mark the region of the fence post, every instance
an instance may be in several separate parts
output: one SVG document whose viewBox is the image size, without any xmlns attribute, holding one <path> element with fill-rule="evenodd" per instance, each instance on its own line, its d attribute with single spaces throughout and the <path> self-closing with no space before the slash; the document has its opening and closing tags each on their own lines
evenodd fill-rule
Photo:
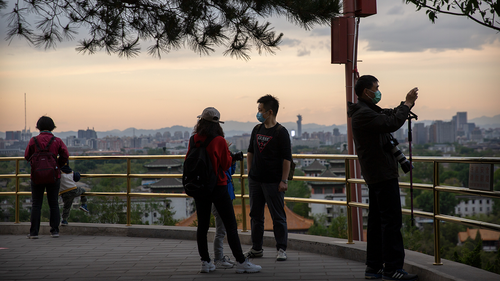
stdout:
<svg viewBox="0 0 500 281">
<path fill-rule="evenodd" d="M 16 175 L 15 194 L 16 192 L 15 199 L 15 223 L 20 223 L 19 219 L 20 213 L 19 194 L 18 195 L 19 189 L 19 160 L 16 160 Z"/>
<path fill-rule="evenodd" d="M 240 174 L 241 194 L 241 198 L 242 218 L 242 232 L 248 232 L 247 228 L 246 217 L 246 207 L 245 200 L 243 196 L 245 195 L 245 183 L 243 175 L 244 173 L 244 159 L 246 158 L 243 158 L 240 162 Z"/>
<path fill-rule="evenodd" d="M 131 198 L 130 194 L 131 190 L 131 180 L 130 176 L 131 170 L 131 159 L 129 158 L 127 158 L 127 214 L 126 212 L 127 220 L 127 226 L 131 226 Z"/>
<path fill-rule="evenodd" d="M 345 163 L 346 191 L 347 212 L 347 221 L 348 227 L 347 225 L 348 236 L 348 240 L 347 244 L 354 244 L 353 239 L 353 231 L 352 216 L 350 202 L 351 204 L 351 189 L 350 187 L 351 183 L 349 182 L 350 176 L 350 163 L 348 159 L 345 159 Z"/>
<path fill-rule="evenodd" d="M 438 215 L 440 214 L 439 201 L 439 191 L 435 188 L 440 184 L 439 179 L 439 162 L 434 161 L 434 181 L 433 185 L 434 201 L 433 216 L 434 216 L 433 220 L 434 224 L 434 256 L 435 258 L 434 265 L 442 265 L 440 257 L 440 223 L 438 219 L 436 219 L 436 214 Z"/>
</svg>

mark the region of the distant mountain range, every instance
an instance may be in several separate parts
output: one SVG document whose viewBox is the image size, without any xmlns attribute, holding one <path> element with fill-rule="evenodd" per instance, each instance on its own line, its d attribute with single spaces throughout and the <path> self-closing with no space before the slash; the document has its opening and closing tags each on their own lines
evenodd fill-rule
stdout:
<svg viewBox="0 0 500 281">
<path fill-rule="evenodd" d="M 153 136 L 158 132 L 162 133 L 169 131 L 172 135 L 177 131 L 183 132 L 188 131 L 190 134 L 193 130 L 193 127 L 176 126 L 148 130 L 146 129 L 128 128 L 124 130 L 96 131 L 98 138 L 103 138 L 107 136 L 118 136 L 116 137 L 134 136 L 134 135 L 138 137 L 142 135 L 147 136 L 151 134 Z M 257 123 L 253 122 L 247 122 L 227 121 L 222 125 L 226 137 L 230 137 L 247 133 L 249 134 L 253 128 Z M 322 131 L 327 132 L 327 131 L 332 132 L 334 128 L 338 128 L 340 133 L 345 134 L 347 130 L 346 125 L 333 125 L 329 126 L 316 124 L 302 124 L 302 132 L 307 132 L 309 133 Z M 76 131 L 54 132 L 57 137 L 64 138 L 71 136 L 77 136 L 78 132 Z M 293 130 L 297 130 L 297 124 L 293 122 L 280 123 L 290 131 Z M 0 132 L 0 137 L 5 138 L 5 132 Z"/>
<path fill-rule="evenodd" d="M 187 131 L 191 133 L 193 129 L 192 127 L 176 126 L 168 127 L 150 130 L 142 129 L 130 128 L 123 130 L 96 131 L 98 138 L 103 138 L 107 136 L 115 136 L 120 137 L 129 136 L 154 135 L 158 132 L 162 133 L 168 131 L 172 134 L 177 131 Z M 227 138 L 237 135 L 240 135 L 251 132 L 252 128 L 256 125 L 256 122 L 247 122 L 227 121 L 222 125 Z M 347 131 L 347 124 L 337 125 L 323 125 L 312 123 L 307 124 L 302 124 L 302 132 L 306 132 L 310 133 L 323 131 L 324 132 L 333 132 L 333 128 L 338 128 L 340 133 L 344 135 Z M 490 128 L 500 128 L 500 114 L 492 117 L 487 117 L 485 116 L 468 120 L 469 123 L 474 123 L 479 127 L 487 129 Z M 57 132 L 56 130 L 55 135 L 61 138 L 65 138 L 71 136 L 78 136 L 77 131 L 73 131 Z M 297 124 L 294 122 L 285 122 L 281 124 L 286 127 L 289 131 L 293 130 L 297 131 Z M 418 121 L 411 121 L 415 123 L 424 123 L 426 126 L 432 124 L 433 120 L 420 120 Z M 0 138 L 5 138 L 5 132 L 0 132 Z"/>
</svg>

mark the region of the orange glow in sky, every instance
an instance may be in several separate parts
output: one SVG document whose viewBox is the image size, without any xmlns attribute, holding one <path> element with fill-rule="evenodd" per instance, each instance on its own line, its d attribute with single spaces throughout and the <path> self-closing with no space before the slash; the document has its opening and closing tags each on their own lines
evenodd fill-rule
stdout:
<svg viewBox="0 0 500 281">
<path fill-rule="evenodd" d="M 149 57 L 145 51 L 146 44 L 139 58 L 125 59 L 107 55 L 103 52 L 92 55 L 82 55 L 75 51 L 76 42 L 60 44 L 56 50 L 39 50 L 29 46 L 23 41 L 2 42 L 0 50 L 0 131 L 20 130 L 24 128 L 24 92 L 27 96 L 27 125 L 34 132 L 37 119 L 43 115 L 51 116 L 58 127 L 55 131 L 66 131 L 93 128 L 97 131 L 128 128 L 155 129 L 177 125 L 192 127 L 201 111 L 208 106 L 216 107 L 221 113 L 221 120 L 246 121 L 256 122 L 257 100 L 261 95 L 272 94 L 280 99 L 279 122 L 295 122 L 298 114 L 303 115 L 303 123 L 315 123 L 327 125 L 346 123 L 346 109 L 344 65 L 330 65 L 330 38 L 326 27 L 305 31 L 280 19 L 275 28 L 278 32 L 284 32 L 286 41 L 274 55 L 260 55 L 253 50 L 250 61 L 243 61 L 221 56 L 222 49 L 209 56 L 200 56 L 185 48 L 163 56 L 161 60 Z M 436 45 L 442 31 L 453 30 L 453 22 L 466 22 L 464 18 L 446 19 L 444 15 L 434 26 L 427 19 L 424 12 L 416 13 L 414 9 L 398 2 L 402 11 L 382 7 L 379 0 L 379 14 L 361 21 L 358 56 L 360 74 L 372 74 L 379 79 L 382 99 L 379 105 L 383 107 L 396 107 L 412 87 L 419 87 L 419 98 L 413 111 L 419 115 L 419 120 L 448 120 L 459 111 L 467 111 L 469 119 L 500 114 L 500 36 L 468 21 L 467 28 L 453 37 L 473 38 L 476 30 L 483 31 L 483 42 L 477 46 L 452 47 Z M 427 35 L 413 29 L 388 32 L 386 26 L 390 27 L 406 15 L 416 20 L 407 20 L 407 25 L 417 24 L 430 31 Z M 410 44 L 421 44 L 421 48 L 392 50 L 382 44 L 391 40 Z M 415 43 L 407 42 L 412 39 L 410 32 L 415 32 Z M 394 13 L 393 24 L 388 17 Z"/>
</svg>

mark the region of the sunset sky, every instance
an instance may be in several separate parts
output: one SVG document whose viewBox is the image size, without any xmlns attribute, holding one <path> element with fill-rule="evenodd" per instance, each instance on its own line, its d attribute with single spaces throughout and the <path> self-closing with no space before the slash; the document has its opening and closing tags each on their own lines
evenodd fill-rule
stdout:
<svg viewBox="0 0 500 281">
<path fill-rule="evenodd" d="M 27 125 L 33 131 L 38 118 L 43 115 L 52 116 L 57 126 L 56 132 L 93 128 L 97 131 L 135 127 L 139 129 L 157 129 L 174 125 L 193 126 L 202 110 L 210 105 L 220 110 L 222 120 L 249 121 L 256 122 L 257 100 L 261 95 L 272 94 L 280 99 L 279 122 L 295 122 L 299 113 L 303 116 L 303 123 L 316 123 L 326 125 L 346 123 L 346 109 L 344 65 L 330 64 L 330 28 L 322 25 L 306 31 L 282 18 L 268 18 L 277 32 L 284 32 L 283 43 L 274 55 L 259 55 L 254 49 L 248 62 L 223 56 L 221 49 L 209 56 L 200 56 L 189 49 L 183 49 L 164 55 L 161 60 L 149 56 L 146 52 L 147 44 L 143 44 L 139 58 L 126 59 L 100 52 L 94 55 L 82 55 L 75 51 L 77 41 L 60 43 L 55 50 L 39 50 L 18 39 L 6 43 L 6 18 L 0 18 L 0 100 L 0 131 L 20 130 L 24 129 L 24 92 L 27 96 Z M 359 38 L 359 74 L 373 74 L 379 79 L 382 99 L 379 105 L 386 107 L 396 107 L 412 87 L 419 87 L 419 98 L 413 111 L 419 115 L 419 120 L 449 120 L 458 111 L 467 111 L 469 119 L 500 114 L 500 34 L 464 18 L 441 15 L 436 24 L 430 23 L 424 11 L 416 12 L 413 6 L 405 5 L 402 1 L 378 0 L 378 15 L 361 19 Z"/>
</svg>

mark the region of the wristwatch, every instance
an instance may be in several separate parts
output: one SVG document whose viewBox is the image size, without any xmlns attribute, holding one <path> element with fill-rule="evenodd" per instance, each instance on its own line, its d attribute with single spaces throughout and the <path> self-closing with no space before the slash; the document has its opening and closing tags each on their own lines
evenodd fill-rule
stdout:
<svg viewBox="0 0 500 281">
<path fill-rule="evenodd" d="M 288 179 L 284 179 L 286 180 L 280 180 L 286 184 L 288 183 Z"/>
</svg>

